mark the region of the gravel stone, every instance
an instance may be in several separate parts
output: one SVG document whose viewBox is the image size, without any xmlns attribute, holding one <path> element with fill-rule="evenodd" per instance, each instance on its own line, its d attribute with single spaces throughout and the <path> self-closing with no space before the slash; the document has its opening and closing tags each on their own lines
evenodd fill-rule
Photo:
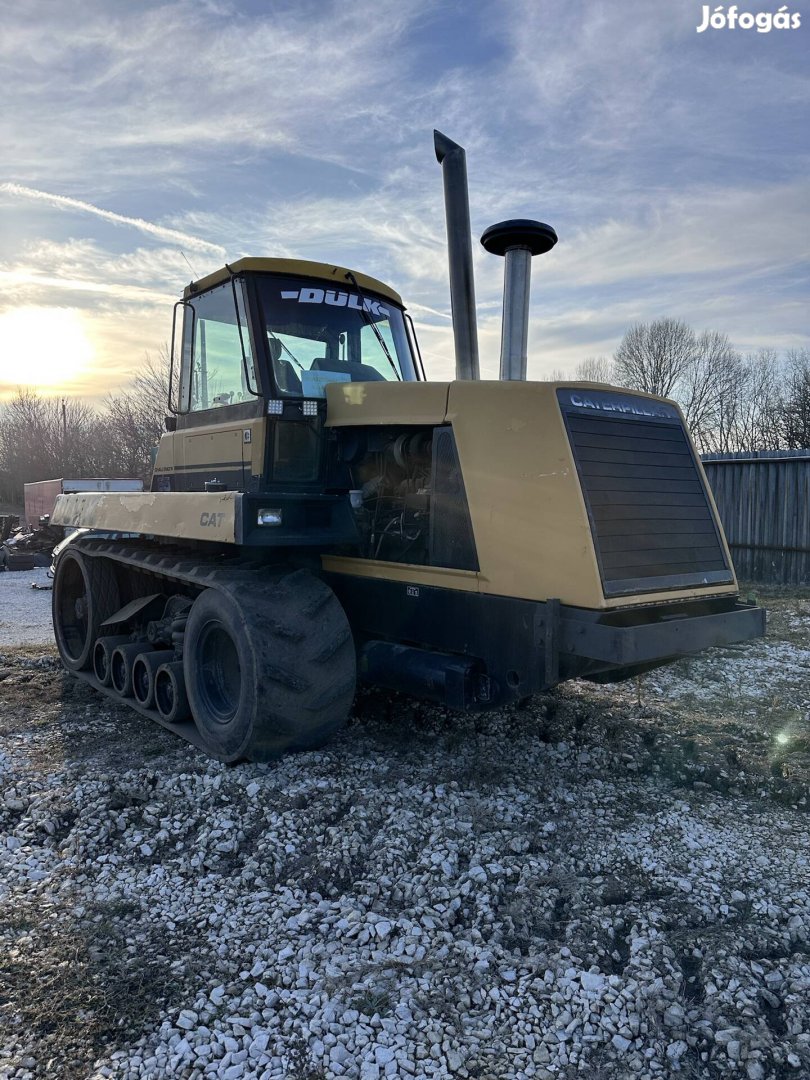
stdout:
<svg viewBox="0 0 810 1080">
<path fill-rule="evenodd" d="M 59 1062 L 77 1062 L 74 1075 L 91 1080 L 328 1077 L 501 1078 L 598 1076 L 654 1080 L 706 1075 L 754 1080 L 810 1075 L 810 859 L 806 844 L 810 747 L 810 600 L 778 600 L 769 640 L 738 650 L 720 650 L 647 675 L 638 687 L 570 684 L 519 709 L 466 718 L 384 694 L 362 692 L 349 727 L 329 747 L 267 765 L 222 766 L 61 676 L 52 652 L 0 651 L 0 1000 L 4 1000 L 0 1071 L 3 1080 L 51 1080 Z"/>
</svg>

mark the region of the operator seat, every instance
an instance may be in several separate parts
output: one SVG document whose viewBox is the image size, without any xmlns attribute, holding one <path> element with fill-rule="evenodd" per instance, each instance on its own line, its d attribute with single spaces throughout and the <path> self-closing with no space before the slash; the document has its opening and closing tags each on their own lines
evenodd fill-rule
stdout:
<svg viewBox="0 0 810 1080">
<path fill-rule="evenodd" d="M 324 357 L 313 360 L 310 369 L 318 371 L 325 371 L 349 374 L 351 381 L 385 381 L 385 377 L 372 366 L 351 361 L 331 360 Z"/>
<path fill-rule="evenodd" d="M 289 360 L 281 358 L 282 350 L 282 343 L 278 338 L 269 337 L 268 341 L 271 359 L 275 376 L 281 390 L 288 393 L 300 395 L 302 391 L 301 381 L 293 365 Z"/>
</svg>

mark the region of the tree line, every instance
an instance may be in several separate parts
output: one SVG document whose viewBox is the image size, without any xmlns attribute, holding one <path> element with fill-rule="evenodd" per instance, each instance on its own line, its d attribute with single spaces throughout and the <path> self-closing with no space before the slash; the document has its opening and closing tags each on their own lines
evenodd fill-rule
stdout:
<svg viewBox="0 0 810 1080">
<path fill-rule="evenodd" d="M 696 332 L 681 320 L 666 318 L 629 327 L 613 357 L 590 357 L 579 364 L 573 376 L 577 379 L 612 384 L 672 398 L 680 404 L 698 449 L 701 453 L 810 447 L 810 348 L 793 349 L 781 356 L 770 348 L 744 355 L 734 348 L 727 335 L 714 331 Z M 125 391 L 109 395 L 99 408 L 77 399 L 44 398 L 28 387 L 0 407 L 0 499 L 20 503 L 25 482 L 60 477 L 151 477 L 152 452 L 164 429 L 170 365 L 165 350 L 156 359 L 147 357 L 142 368 Z M 554 378 L 569 379 L 570 373 L 554 372 Z"/>
<path fill-rule="evenodd" d="M 167 356 L 162 352 L 157 359 L 147 356 L 141 369 L 124 392 L 108 395 L 100 407 L 95 407 L 79 399 L 41 397 L 33 388 L 21 387 L 15 396 L 0 406 L 0 500 L 21 504 L 24 483 L 52 478 L 123 477 L 150 479 L 152 452 L 164 430 L 164 419 L 167 409 L 169 365 Z"/>
<path fill-rule="evenodd" d="M 626 387 L 674 399 L 679 404 L 700 453 L 810 448 L 810 348 L 791 349 L 781 356 L 774 350 L 765 348 L 745 355 L 733 347 L 727 335 L 711 330 L 699 334 L 681 320 L 665 318 L 648 323 L 639 323 L 629 328 L 612 357 L 590 357 L 577 366 L 575 378 Z"/>
</svg>

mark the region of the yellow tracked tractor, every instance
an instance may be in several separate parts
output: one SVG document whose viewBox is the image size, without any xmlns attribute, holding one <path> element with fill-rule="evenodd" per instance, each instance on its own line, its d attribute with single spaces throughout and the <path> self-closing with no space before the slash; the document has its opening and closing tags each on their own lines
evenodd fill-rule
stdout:
<svg viewBox="0 0 810 1080">
<path fill-rule="evenodd" d="M 345 721 L 359 680 L 472 711 L 497 707 L 574 677 L 616 681 L 711 646 L 763 634 L 763 610 L 742 604 L 716 508 L 677 405 L 661 398 L 593 384 L 525 382 L 529 260 L 555 244 L 554 230 L 538 222 L 510 221 L 487 230 L 482 242 L 507 260 L 500 381 L 479 381 L 464 151 L 436 132 L 436 150 L 444 171 L 458 378 L 450 382 L 425 382 L 412 325 L 396 292 L 376 279 L 329 264 L 273 259 L 243 259 L 189 285 L 175 309 L 179 378 L 148 494 L 74 494 L 59 498 L 52 522 L 82 529 L 56 559 L 53 601 L 55 637 L 64 665 L 104 693 L 129 704 L 225 761 L 271 759 L 286 750 L 319 746 Z"/>
</svg>

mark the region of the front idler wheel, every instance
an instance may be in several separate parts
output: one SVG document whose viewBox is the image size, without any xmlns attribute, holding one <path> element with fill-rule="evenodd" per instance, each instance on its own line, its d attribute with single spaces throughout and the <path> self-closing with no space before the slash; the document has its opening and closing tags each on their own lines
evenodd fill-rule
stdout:
<svg viewBox="0 0 810 1080">
<path fill-rule="evenodd" d="M 112 565 L 104 559 L 85 556 L 82 552 L 67 548 L 58 559 L 55 570 L 52 598 L 52 611 L 55 640 L 62 661 L 69 670 L 80 671 L 92 666 L 94 646 L 103 622 L 120 608 L 119 589 Z"/>
</svg>

